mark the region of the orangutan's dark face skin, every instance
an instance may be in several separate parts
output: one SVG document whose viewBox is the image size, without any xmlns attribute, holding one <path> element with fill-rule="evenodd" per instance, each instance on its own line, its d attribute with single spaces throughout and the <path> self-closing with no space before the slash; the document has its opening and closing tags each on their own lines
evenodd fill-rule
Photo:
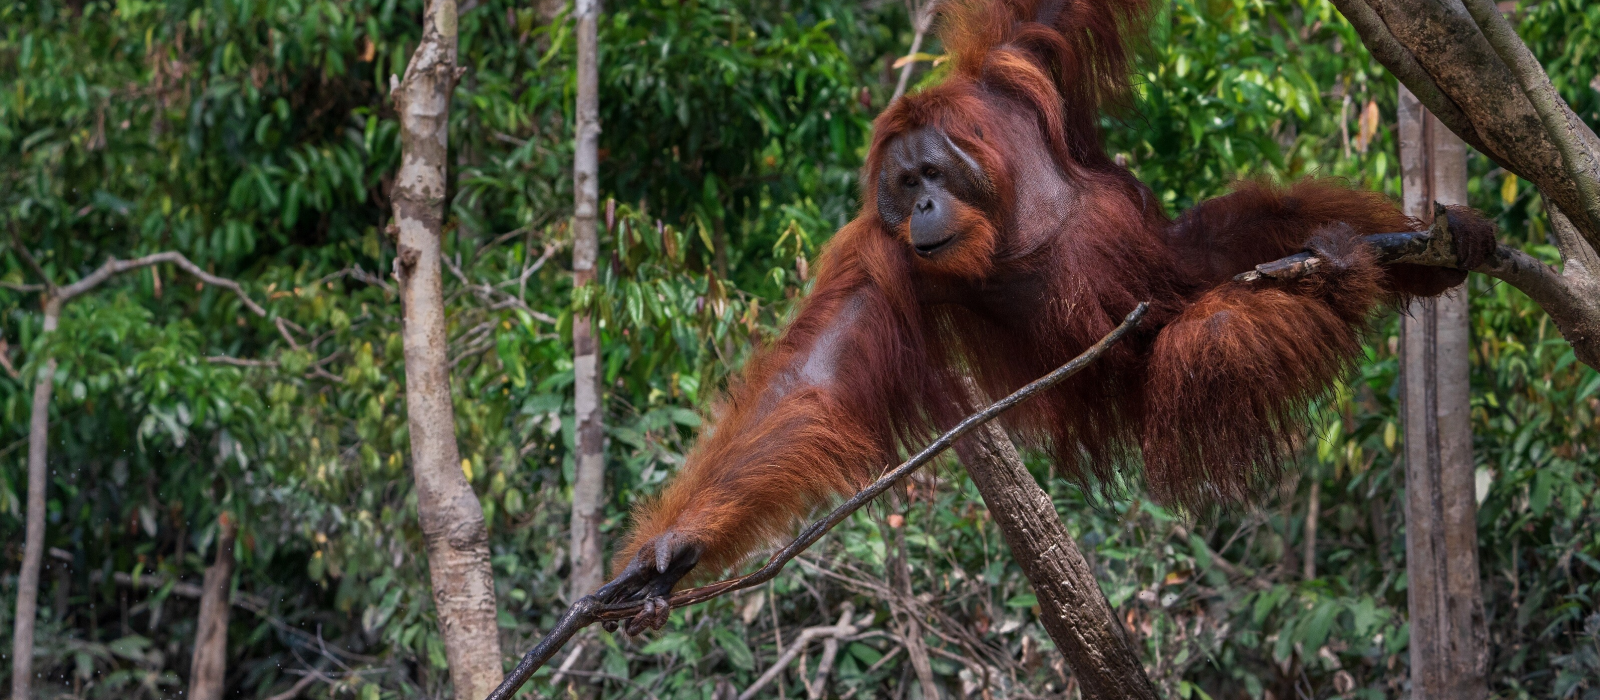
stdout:
<svg viewBox="0 0 1600 700">
<path fill-rule="evenodd" d="M 918 255 L 930 257 L 955 244 L 963 230 L 956 217 L 963 205 L 981 210 L 989 209 L 993 199 L 992 185 L 980 166 L 941 131 L 931 128 L 920 128 L 892 141 L 881 166 L 877 186 L 877 203 L 880 216 L 891 229 L 898 230 L 909 221 L 910 242 Z"/>
</svg>

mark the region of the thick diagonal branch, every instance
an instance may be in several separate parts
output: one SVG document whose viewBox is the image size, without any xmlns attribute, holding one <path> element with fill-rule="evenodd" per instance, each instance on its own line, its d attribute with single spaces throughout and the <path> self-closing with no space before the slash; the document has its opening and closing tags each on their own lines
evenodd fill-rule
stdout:
<svg viewBox="0 0 1600 700">
<path fill-rule="evenodd" d="M 1568 106 L 1551 92 L 1542 108 L 1533 101 L 1537 97 L 1523 88 L 1528 83 L 1507 62 L 1460 0 L 1334 0 L 1335 5 L 1350 20 L 1373 55 L 1400 79 L 1447 127 L 1507 170 L 1535 184 L 1548 200 L 1566 211 L 1585 214 L 1575 221 L 1589 247 L 1600 250 L 1600 221 L 1591 220 L 1586 197 L 1564 163 L 1563 146 L 1544 128 L 1543 112 L 1559 113 L 1552 123 L 1560 127 L 1564 119 L 1579 155 L 1600 152 L 1600 140 L 1579 122 Z M 1502 34 L 1500 44 L 1517 50 L 1520 41 L 1512 34 Z M 1480 7 L 1494 7 L 1488 0 L 1482 0 Z"/>
<path fill-rule="evenodd" d="M 1516 79 L 1537 113 L 1547 134 L 1560 153 L 1567 173 L 1578 191 L 1585 213 L 1593 227 L 1600 228 L 1600 160 L 1585 142 L 1594 143 L 1595 135 L 1572 111 L 1558 93 L 1539 62 L 1491 0 L 1464 0 L 1465 5 L 1488 41 Z"/>
</svg>

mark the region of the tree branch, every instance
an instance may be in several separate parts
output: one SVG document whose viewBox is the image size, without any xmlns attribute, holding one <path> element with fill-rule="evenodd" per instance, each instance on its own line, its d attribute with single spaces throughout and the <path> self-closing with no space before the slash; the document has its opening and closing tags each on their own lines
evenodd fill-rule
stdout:
<svg viewBox="0 0 1600 700">
<path fill-rule="evenodd" d="M 965 419 L 902 464 L 887 472 L 821 519 L 808 525 L 796 539 L 774 555 L 760 568 L 746 575 L 674 593 L 667 603 L 671 609 L 703 602 L 728 593 L 762 584 L 774 578 L 784 566 L 843 520 L 969 434 L 1008 410 L 1077 373 L 1097 359 L 1139 324 L 1148 309 L 1148 303 L 1140 303 L 1117 328 L 1069 362 Z M 526 654 L 517 666 L 489 696 L 487 700 L 507 700 L 578 631 L 598 621 L 624 620 L 635 616 L 645 607 L 642 601 L 606 605 L 591 594 L 579 599 L 568 608 L 554 628 Z"/>
<path fill-rule="evenodd" d="M 490 309 L 497 310 L 508 308 L 516 308 L 538 320 L 555 326 L 557 319 L 529 307 L 520 297 L 499 289 L 487 283 L 474 284 L 466 277 L 459 264 L 444 256 L 443 262 L 452 275 L 460 281 L 465 289 L 471 292 L 482 301 L 491 304 Z M 525 268 L 516 281 L 524 285 L 528 277 L 542 267 L 556 250 L 554 246 L 547 246 L 542 256 Z M 501 284 L 509 284 L 510 280 Z M 497 296 L 502 298 L 496 302 Z"/>
<path fill-rule="evenodd" d="M 14 223 L 12 229 L 13 248 L 18 255 L 42 282 L 44 291 L 51 295 L 55 295 L 55 286 L 53 280 L 31 254 L 23 243 Z M 29 287 L 35 287 L 35 285 L 23 285 Z M 31 289 L 18 291 L 35 291 Z"/>
<path fill-rule="evenodd" d="M 914 33 L 912 44 L 906 56 L 902 59 L 905 63 L 902 68 L 895 90 L 890 100 L 890 104 L 897 101 L 906 91 L 917 61 L 916 57 L 919 52 L 924 39 L 937 13 L 941 0 L 923 0 L 923 3 L 912 12 L 912 17 Z"/>
<path fill-rule="evenodd" d="M 15 380 L 20 380 L 20 374 L 13 364 L 10 355 L 10 347 L 6 340 L 0 336 L 0 365 L 11 378 Z"/>
<path fill-rule="evenodd" d="M 171 263 L 184 270 L 207 284 L 232 291 L 241 301 L 244 306 L 257 316 L 266 316 L 266 310 L 249 297 L 237 282 L 210 274 L 200 268 L 178 251 L 167 251 L 129 260 L 120 260 L 112 256 L 98 269 L 78 281 L 64 287 L 60 287 L 52 294 L 64 302 L 92 290 L 117 274 L 162 263 Z"/>
<path fill-rule="evenodd" d="M 1507 282 L 1526 294 L 1550 316 L 1574 350 L 1578 359 L 1591 367 L 1600 368 L 1600 286 L 1583 266 L 1589 260 L 1582 258 L 1568 258 L 1574 269 L 1567 275 L 1519 250 L 1499 244 L 1481 265 L 1472 270 Z M 1449 217 L 1439 212 L 1429 232 L 1404 232 L 1371 234 L 1363 237 L 1381 264 L 1414 264 L 1458 269 L 1454 239 L 1449 229 Z M 1323 259 L 1305 252 L 1258 265 L 1253 269 L 1235 276 L 1234 282 L 1251 283 L 1263 280 L 1291 280 L 1309 275 L 1326 263 Z"/>
<path fill-rule="evenodd" d="M 285 691 L 269 697 L 267 700 L 292 700 L 297 697 L 307 688 L 315 682 L 322 681 L 331 683 L 334 681 L 316 670 L 309 672 L 298 681 Z"/>
<path fill-rule="evenodd" d="M 857 633 L 858 629 L 850 619 L 854 612 L 848 605 L 837 624 L 830 626 L 819 626 L 804 629 L 797 638 L 764 673 L 738 696 L 738 700 L 750 700 L 769 684 L 793 662 L 811 641 L 818 638 L 833 640 L 852 637 Z M 825 672 L 823 668 L 819 665 L 817 676 L 820 682 Z M 816 694 L 807 694 L 814 699 Z"/>
<path fill-rule="evenodd" d="M 331 280 L 346 277 L 351 277 L 363 283 L 381 288 L 385 292 L 392 295 L 396 293 L 393 286 L 378 276 L 367 272 L 358 265 L 353 265 L 319 279 L 312 285 L 322 284 Z"/>
<path fill-rule="evenodd" d="M 1403 83 L 1441 122 L 1476 149 L 1498 163 L 1502 160 L 1484 141 L 1467 115 L 1439 86 L 1411 52 L 1390 31 L 1382 19 L 1365 0 L 1331 0 L 1338 10 L 1350 21 L 1370 53 Z"/>
<path fill-rule="evenodd" d="M 225 356 L 209 356 L 205 358 L 208 363 L 250 368 L 257 367 L 278 367 L 277 361 L 263 360 L 255 360 Z"/>
<path fill-rule="evenodd" d="M 1463 0 L 1466 7 L 1490 44 L 1514 76 L 1537 113 L 1548 135 L 1560 153 L 1568 175 L 1578 190 L 1586 214 L 1594 228 L 1600 228 L 1600 162 L 1592 151 L 1579 141 L 1583 138 L 1581 130 L 1587 132 L 1591 143 L 1596 137 L 1576 116 L 1557 92 L 1541 65 L 1491 0 Z"/>
<path fill-rule="evenodd" d="M 1588 245 L 1582 234 L 1559 207 L 1548 199 L 1549 203 L 1546 209 L 1552 225 L 1551 236 L 1563 257 L 1563 276 L 1579 280 L 1591 285 L 1595 284 L 1600 273 L 1600 253 Z"/>
</svg>

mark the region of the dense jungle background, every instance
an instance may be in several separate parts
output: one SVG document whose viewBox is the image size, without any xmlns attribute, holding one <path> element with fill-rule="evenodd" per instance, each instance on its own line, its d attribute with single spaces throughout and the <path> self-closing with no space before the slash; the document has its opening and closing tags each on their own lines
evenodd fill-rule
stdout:
<svg viewBox="0 0 1600 700">
<path fill-rule="evenodd" d="M 409 475 L 398 302 L 387 279 L 395 249 L 384 233 L 399 147 L 388 90 L 419 35 L 420 0 L 0 0 L 0 391 L 0 629 L 11 629 L 21 540 L 30 381 L 47 356 L 59 360 L 51 433 L 47 565 L 40 620 L 40 697 L 167 697 L 181 694 L 195 635 L 195 583 L 213 554 L 220 512 L 241 522 L 228 684 L 241 697 L 271 697 L 315 669 L 306 697 L 409 698 L 449 693 Z M 601 193 L 616 205 L 603 237 L 600 285 L 575 300 L 569 271 L 574 40 L 562 7 L 496 0 L 461 4 L 462 78 L 451 113 L 452 189 L 446 246 L 456 412 L 464 469 L 488 515 L 505 653 L 521 654 L 563 607 L 573 420 L 570 318 L 576 303 L 601 317 L 611 534 L 621 533 L 629 507 L 672 475 L 708 402 L 750 347 L 773 334 L 807 284 L 809 260 L 853 211 L 872 118 L 888 102 L 913 33 L 907 7 L 882 0 L 615 0 L 601 23 Z M 1407 671 L 1406 583 L 1396 395 L 1396 316 L 1377 318 L 1361 371 L 1321 412 L 1324 422 L 1275 496 L 1247 511 L 1184 515 L 1149 504 L 1135 483 L 1088 491 L 1033 462 L 1164 692 L 1171 698 L 1402 698 Z M 745 687 L 774 661 L 775 636 L 834 620 L 845 603 L 885 620 L 893 599 L 925 619 L 935 674 L 956 697 L 1074 697 L 1074 684 L 1033 615 L 1034 599 L 964 473 L 951 459 L 897 501 L 861 513 L 767 588 L 677 614 L 662 632 L 636 640 L 600 634 L 605 655 L 581 685 L 609 697 L 708 698 L 721 686 Z M 1600 375 L 1580 364 L 1541 311 L 1519 292 L 1473 275 L 1473 418 L 1492 690 L 1503 698 L 1600 697 Z M 1336 176 L 1398 196 L 1394 85 L 1327 0 L 1171 0 L 1141 54 L 1135 106 L 1105 120 L 1111 146 L 1175 212 L 1246 177 Z M 1600 4 L 1541 0 L 1516 7 L 1518 27 L 1579 115 L 1600 125 Z M 270 314 L 248 315 L 236 298 L 165 266 L 126 276 L 67 307 L 59 332 L 43 339 L 35 276 L 13 247 L 24 245 L 57 280 L 73 280 L 106 259 L 173 249 L 243 286 Z M 1541 199 L 1530 187 L 1473 155 L 1472 204 L 1498 219 L 1504 240 L 1553 261 Z M 905 697 L 912 670 L 888 636 L 842 648 L 832 690 L 842 697 Z M 936 41 L 924 47 L 914 83 L 938 80 Z M 887 575 L 894 556 L 911 564 L 909 597 Z M 765 694 L 796 698 L 807 691 L 794 673 Z"/>
</svg>

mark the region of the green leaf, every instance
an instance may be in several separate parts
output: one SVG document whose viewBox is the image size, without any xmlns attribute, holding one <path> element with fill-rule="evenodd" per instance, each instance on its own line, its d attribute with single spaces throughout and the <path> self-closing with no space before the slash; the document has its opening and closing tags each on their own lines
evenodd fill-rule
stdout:
<svg viewBox="0 0 1600 700">
<path fill-rule="evenodd" d="M 1012 597 L 1006 601 L 1006 606 L 1010 608 L 1025 609 L 1030 609 L 1039 604 L 1036 595 L 1032 593 L 1023 593 Z"/>
<path fill-rule="evenodd" d="M 730 630 L 723 628 L 719 628 L 713 631 L 713 636 L 719 646 L 727 653 L 730 663 L 742 670 L 752 670 L 755 666 L 754 656 L 746 643 Z"/>
</svg>

